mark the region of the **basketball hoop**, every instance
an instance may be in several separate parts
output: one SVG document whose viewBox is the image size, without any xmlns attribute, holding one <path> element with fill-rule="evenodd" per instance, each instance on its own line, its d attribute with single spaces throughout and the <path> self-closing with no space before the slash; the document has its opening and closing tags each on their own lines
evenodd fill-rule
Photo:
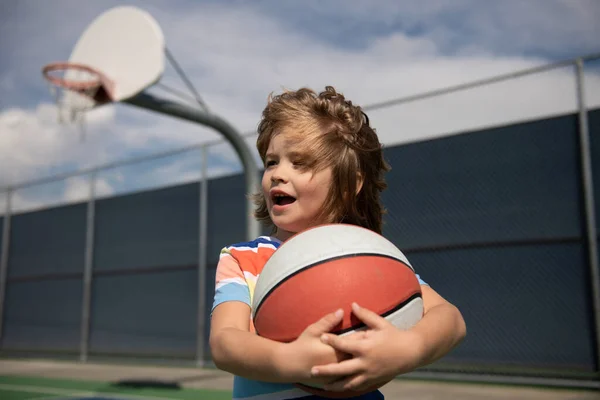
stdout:
<svg viewBox="0 0 600 400">
<path fill-rule="evenodd" d="M 50 90 L 54 97 L 58 108 L 58 115 L 59 123 L 65 123 L 65 115 L 71 123 L 78 122 L 83 130 L 85 112 L 99 105 L 114 101 L 113 100 L 114 83 L 99 71 L 89 66 L 83 64 L 68 62 L 55 62 L 44 66 L 42 70 L 42 74 L 49 84 Z"/>
</svg>

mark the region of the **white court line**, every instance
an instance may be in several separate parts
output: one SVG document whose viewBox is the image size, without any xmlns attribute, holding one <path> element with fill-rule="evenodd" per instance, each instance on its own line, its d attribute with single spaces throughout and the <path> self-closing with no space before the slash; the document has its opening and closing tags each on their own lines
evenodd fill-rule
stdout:
<svg viewBox="0 0 600 400">
<path fill-rule="evenodd" d="M 119 398 L 123 399 L 127 398 L 130 399 L 153 400 L 174 400 L 174 398 L 125 394 L 84 391 L 80 391 L 65 389 L 46 387 L 21 385 L 7 384 L 0 384 L 0 389 L 11 391 L 19 391 L 33 393 L 38 393 L 58 395 L 88 397 L 102 397 L 119 399 Z"/>
</svg>

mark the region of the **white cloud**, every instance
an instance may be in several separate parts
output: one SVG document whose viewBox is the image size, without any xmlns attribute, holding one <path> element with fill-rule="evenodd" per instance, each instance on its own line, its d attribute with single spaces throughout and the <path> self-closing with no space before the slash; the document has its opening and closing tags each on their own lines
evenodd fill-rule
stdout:
<svg viewBox="0 0 600 400">
<path fill-rule="evenodd" d="M 90 184 L 91 184 L 89 179 L 78 176 L 70 178 L 66 182 L 65 189 L 63 195 L 66 201 L 74 203 L 75 202 L 80 202 L 87 201 L 90 197 L 91 189 Z M 106 179 L 96 179 L 94 185 L 95 197 L 106 197 L 115 193 L 115 190 Z"/>
<path fill-rule="evenodd" d="M 64 197 L 66 201 L 71 202 L 82 202 L 88 200 L 90 196 L 90 184 L 89 180 L 82 177 L 73 177 L 66 182 L 66 187 L 64 191 Z"/>
<path fill-rule="evenodd" d="M 115 193 L 115 189 L 105 180 L 101 179 L 96 179 L 95 186 L 95 195 L 98 197 L 104 197 L 109 196 Z"/>
<path fill-rule="evenodd" d="M 14 193 L 11 198 L 11 214 L 17 214 L 22 212 L 31 211 L 39 209 L 42 209 L 55 204 L 55 203 L 49 204 L 43 197 L 37 196 L 32 196 L 28 197 L 20 193 Z M 64 201 L 61 201 L 61 204 L 64 204 Z M 5 209 L 5 205 L 3 205 L 3 210 Z"/>
<path fill-rule="evenodd" d="M 473 0 L 436 0 L 418 1 L 378 0 L 371 2 L 359 0 L 332 1 L 324 2 L 307 0 L 301 3 L 287 2 L 285 6 L 275 7 L 267 3 L 262 7 L 264 11 L 281 17 L 290 16 L 292 20 L 300 19 L 306 24 L 312 19 L 335 21 L 331 26 L 339 32 L 365 31 L 369 37 L 377 37 L 379 32 L 385 32 L 401 26 L 405 31 L 427 36 L 447 55 L 462 54 L 465 49 L 477 48 L 479 54 L 511 56 L 531 55 L 541 52 L 557 57 L 575 56 L 581 53 L 598 51 L 598 38 L 600 34 L 600 3 L 596 0 L 507 0 L 494 2 Z M 326 23 L 316 29 L 319 35 L 326 33 L 328 28 Z"/>
<path fill-rule="evenodd" d="M 61 125 L 57 122 L 57 110 L 56 105 L 47 103 L 39 103 L 35 109 L 31 110 L 16 108 L 7 109 L 0 112 L 0 166 L 0 187 L 18 183 L 37 177 L 47 175 L 44 171 L 59 171 L 67 169 L 69 165 L 88 166 L 90 162 L 97 162 L 107 158 L 105 149 L 96 147 L 98 140 L 97 131 L 101 130 L 114 119 L 114 112 L 110 111 L 113 107 L 92 112 L 86 124 L 86 130 L 88 134 L 86 141 L 81 141 L 73 134 L 79 134 L 77 126 Z"/>
</svg>

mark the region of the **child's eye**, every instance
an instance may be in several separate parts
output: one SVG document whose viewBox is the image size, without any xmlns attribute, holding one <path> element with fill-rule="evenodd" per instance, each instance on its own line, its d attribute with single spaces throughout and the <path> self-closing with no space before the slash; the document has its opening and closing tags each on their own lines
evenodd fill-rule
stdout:
<svg viewBox="0 0 600 400">
<path fill-rule="evenodd" d="M 310 160 L 306 159 L 297 159 L 292 162 L 293 166 L 293 168 L 300 171 L 305 172 L 311 169 L 311 165 Z"/>
<path fill-rule="evenodd" d="M 267 160 L 265 164 L 266 167 L 269 167 L 274 165 L 277 163 L 273 160 Z"/>
</svg>

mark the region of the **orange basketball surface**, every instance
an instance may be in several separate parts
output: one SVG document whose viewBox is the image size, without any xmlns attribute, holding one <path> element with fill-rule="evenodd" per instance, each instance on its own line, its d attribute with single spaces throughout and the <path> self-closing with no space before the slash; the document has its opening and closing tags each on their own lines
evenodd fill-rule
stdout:
<svg viewBox="0 0 600 400">
<path fill-rule="evenodd" d="M 325 261 L 303 269 L 283 280 L 267 294 L 255 312 L 254 323 L 258 335 L 282 342 L 290 342 L 299 336 L 306 327 L 328 314 L 340 308 L 344 309 L 344 317 L 342 322 L 332 333 L 343 333 L 362 326 L 361 322 L 351 314 L 351 304 L 354 302 L 383 316 L 396 311 L 411 300 L 422 295 L 417 277 L 410 267 L 398 260 L 387 257 L 374 255 L 354 255 Z"/>
</svg>

